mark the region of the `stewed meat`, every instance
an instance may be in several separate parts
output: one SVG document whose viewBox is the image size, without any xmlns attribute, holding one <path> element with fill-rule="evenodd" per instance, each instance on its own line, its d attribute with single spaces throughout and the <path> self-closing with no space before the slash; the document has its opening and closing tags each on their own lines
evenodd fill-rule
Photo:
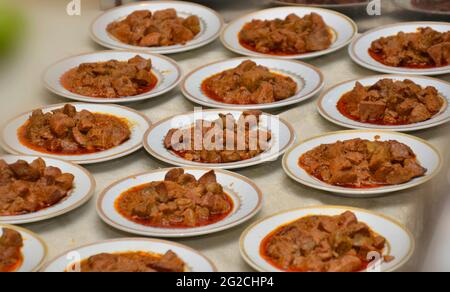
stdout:
<svg viewBox="0 0 450 292">
<path fill-rule="evenodd" d="M 68 173 L 63 173 L 58 167 L 47 166 L 43 159 L 39 158 L 31 163 L 27 163 L 26 161 L 20 160 L 12 164 L 7 164 L 4 160 L 0 160 L 0 216 L 10 216 L 35 212 L 54 205 L 66 197 L 73 188 L 74 176 Z"/>
<path fill-rule="evenodd" d="M 152 63 L 150 59 L 145 59 L 137 55 L 127 61 L 110 60 L 106 62 L 84 63 L 64 74 L 61 80 L 62 85 L 68 90 L 74 93 L 86 96 L 98 98 L 115 98 L 138 95 L 149 91 L 154 88 L 157 82 L 157 77 L 152 74 Z"/>
<path fill-rule="evenodd" d="M 23 240 L 22 235 L 18 232 L 14 230 L 6 228 L 2 228 L 2 235 L 0 238 L 0 272 L 14 272 L 19 268 L 22 261 L 22 255 L 21 250 L 23 246 Z"/>
<path fill-rule="evenodd" d="M 134 252 L 111 254 L 103 253 L 92 256 L 80 263 L 80 272 L 159 272 L 186 272 L 186 264 L 172 251 L 170 250 L 163 255 L 162 255 L 145 252 Z"/>
<path fill-rule="evenodd" d="M 333 35 L 321 16 L 315 12 L 302 17 L 292 14 L 288 15 L 285 19 L 263 20 L 254 20 L 244 25 L 239 34 L 239 38 L 242 45 L 247 48 L 257 52 L 267 54 L 286 55 L 299 54 L 324 50 L 331 46 L 333 39 Z"/>
<path fill-rule="evenodd" d="M 270 103 L 286 99 L 294 95 L 297 89 L 297 84 L 292 78 L 271 72 L 268 68 L 257 64 L 249 60 L 245 60 L 238 67 L 224 71 L 205 80 L 202 85 L 202 89 L 207 96 L 218 101 L 230 104 L 259 104 Z"/>
<path fill-rule="evenodd" d="M 432 11 L 450 11 L 450 1 L 446 0 L 412 0 L 411 2 L 413 6 L 417 7 L 421 9 Z"/>
<path fill-rule="evenodd" d="M 192 174 L 185 173 L 183 169 L 173 169 L 166 174 L 164 181 L 157 181 L 133 188 L 122 194 L 116 201 L 116 209 L 125 217 L 137 223 L 154 227 L 187 228 L 209 225 L 219 221 L 229 215 L 233 208 L 233 202 L 224 191 L 222 186 L 217 181 L 216 176 L 214 171 L 208 172 L 197 180 Z"/>
<path fill-rule="evenodd" d="M 394 36 L 382 37 L 372 42 L 369 52 L 376 60 L 386 65 L 396 67 L 403 67 L 424 68 L 440 66 L 445 66 L 450 64 L 450 31 L 444 32 L 439 32 L 429 27 L 423 27 L 414 32 L 409 33 L 401 32 Z"/>
<path fill-rule="evenodd" d="M 265 238 L 261 246 L 261 252 L 265 259 L 278 268 L 288 271 L 309 272 L 358 272 L 366 269 L 369 263 L 368 253 L 377 252 L 382 257 L 386 244 L 386 239 L 372 231 L 368 225 L 358 221 L 354 213 L 347 211 L 339 216 L 307 216 L 277 229 Z M 383 260 L 388 262 L 394 259 L 387 255 Z"/>
<path fill-rule="evenodd" d="M 136 11 L 127 16 L 124 20 L 114 22 L 108 25 L 107 31 L 122 42 L 131 45 L 145 47 L 151 47 L 168 46 L 180 44 L 184 44 L 192 39 L 201 32 L 200 19 L 194 15 L 185 18 L 178 16 L 175 9 L 170 8 L 152 12 L 147 10 Z"/>
<path fill-rule="evenodd" d="M 81 154 L 97 152 L 109 149 L 117 146 L 125 142 L 130 138 L 131 132 L 127 122 L 117 117 L 106 114 L 95 113 L 85 110 L 77 111 L 73 105 L 67 104 L 64 107 L 45 113 L 41 110 L 35 110 L 29 119 L 22 127 L 19 132 L 21 142 L 27 146 L 42 152 L 48 152 L 56 154 Z"/>
<path fill-rule="evenodd" d="M 357 82 L 353 90 L 343 95 L 338 103 L 338 108 L 341 113 L 346 116 L 357 121 L 377 124 L 394 125 L 400 125 L 416 123 L 425 121 L 431 118 L 440 112 L 444 104 L 444 100 L 440 95 L 436 88 L 431 86 L 423 87 L 407 79 L 403 81 L 397 81 L 390 79 L 383 79 L 371 86 L 363 86 L 361 83 Z"/>
<path fill-rule="evenodd" d="M 395 185 L 405 183 L 417 177 L 423 176 L 427 170 L 421 166 L 411 148 L 406 145 L 394 140 L 388 141 L 372 141 L 360 139 L 353 139 L 351 140 L 341 141 L 331 144 L 323 144 L 307 152 L 301 156 L 299 163 L 302 168 L 311 175 L 329 184 L 347 187 L 378 187 L 384 185 Z"/>
<path fill-rule="evenodd" d="M 167 134 L 164 141 L 165 148 L 172 151 L 177 155 L 187 160 L 191 161 L 207 163 L 227 163 L 240 161 L 254 158 L 269 149 L 272 136 L 271 131 L 266 131 L 259 127 L 260 117 L 263 112 L 257 111 L 246 111 L 236 120 L 232 114 L 219 114 L 219 119 L 213 121 L 201 120 L 197 120 L 193 126 L 185 129 L 171 129 Z"/>
</svg>

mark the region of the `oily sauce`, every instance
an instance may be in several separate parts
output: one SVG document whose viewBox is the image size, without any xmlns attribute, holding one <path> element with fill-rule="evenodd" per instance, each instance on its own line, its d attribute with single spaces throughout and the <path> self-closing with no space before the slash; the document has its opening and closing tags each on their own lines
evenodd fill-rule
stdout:
<svg viewBox="0 0 450 292">
<path fill-rule="evenodd" d="M 64 73 L 60 79 L 60 82 L 63 87 L 67 90 L 75 94 L 80 94 L 73 87 L 71 81 L 71 77 L 73 73 L 77 71 L 78 68 L 74 68 Z M 158 83 L 158 79 L 156 75 L 152 72 L 151 73 L 151 81 L 149 85 L 147 86 L 142 86 L 138 88 L 138 91 L 136 95 L 147 93 L 154 89 Z M 88 96 L 88 97 L 97 98 L 109 98 L 99 91 L 99 92 L 93 95 Z"/>
<path fill-rule="evenodd" d="M 5 273 L 18 271 L 17 270 L 22 266 L 23 262 L 23 256 L 21 250 L 21 248 L 17 248 L 15 252 L 15 253 L 14 257 L 18 259 L 16 262 L 11 265 L 0 270 L 0 273 Z"/>
<path fill-rule="evenodd" d="M 137 186 L 132 188 L 123 193 L 116 199 L 115 204 L 115 209 L 125 218 L 133 222 L 146 226 L 160 228 L 187 228 L 200 227 L 210 225 L 218 222 L 224 219 L 230 215 L 234 208 L 234 204 L 233 201 L 229 195 L 225 194 L 228 203 L 230 207 L 228 211 L 224 213 L 220 214 L 210 215 L 208 220 L 198 221 L 195 226 L 190 226 L 182 223 L 176 224 L 170 224 L 168 225 L 161 222 L 155 222 L 150 220 L 139 218 L 135 216 L 131 216 L 125 212 L 120 208 L 120 204 L 123 199 L 130 194 L 141 191 L 149 187 L 152 184 L 150 183 Z"/>
</svg>

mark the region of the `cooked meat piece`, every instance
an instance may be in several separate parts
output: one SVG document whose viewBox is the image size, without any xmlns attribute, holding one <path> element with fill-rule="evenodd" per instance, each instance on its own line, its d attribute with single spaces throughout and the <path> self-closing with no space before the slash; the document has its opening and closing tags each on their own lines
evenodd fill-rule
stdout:
<svg viewBox="0 0 450 292">
<path fill-rule="evenodd" d="M 268 20 L 254 20 L 244 25 L 239 34 L 240 41 L 243 46 L 255 51 L 266 54 L 288 55 L 293 54 L 300 54 L 328 49 L 331 45 L 333 40 L 333 35 L 321 16 L 315 13 L 311 13 L 301 18 L 294 14 L 288 15 L 284 20 L 280 19 Z"/>
<path fill-rule="evenodd" d="M 0 238 L 0 272 L 13 272 L 18 269 L 17 265 L 21 262 L 22 258 L 21 249 L 23 246 L 23 239 L 20 233 L 14 230 L 6 228 L 2 228 L 2 235 Z"/>
<path fill-rule="evenodd" d="M 410 33 L 400 32 L 396 35 L 387 37 L 382 37 L 371 43 L 370 53 L 374 56 L 376 60 L 388 66 L 398 67 L 429 68 L 427 67 L 445 66 L 450 64 L 450 31 L 444 32 L 439 32 L 429 27 L 422 27 L 416 32 Z"/>
<path fill-rule="evenodd" d="M 422 87 L 410 80 L 398 81 L 390 79 L 383 79 L 371 86 L 365 86 L 357 82 L 353 90 L 343 95 L 339 101 L 337 106 L 339 110 L 343 115 L 356 121 L 386 125 L 400 125 L 416 123 L 425 121 L 440 113 L 444 105 L 444 100 L 439 93 L 436 88 L 430 86 L 426 87 Z"/>
<path fill-rule="evenodd" d="M 131 134 L 130 128 L 126 122 L 117 117 L 105 114 L 94 113 L 84 110 L 77 112 L 75 106 L 67 104 L 64 108 L 55 110 L 45 114 L 40 110 L 34 111 L 30 118 L 20 130 L 20 140 L 25 145 L 43 152 L 49 152 L 59 154 L 80 154 L 91 153 L 106 150 L 117 146 L 123 143 L 129 139 Z"/>
<path fill-rule="evenodd" d="M 373 141 L 358 139 L 339 141 L 332 144 L 323 144 L 303 154 L 299 161 L 300 166 L 311 175 L 329 184 L 347 187 L 376 187 L 384 185 L 392 185 L 406 183 L 413 179 L 424 175 L 426 171 L 416 159 L 415 154 L 408 146 L 396 141 Z"/>
<path fill-rule="evenodd" d="M 106 62 L 88 63 L 84 63 L 64 74 L 61 81 L 62 85 L 68 90 L 77 94 L 97 98 L 118 98 L 138 95 L 149 91 L 154 88 L 157 82 L 157 78 L 152 74 L 152 64 L 150 59 L 147 60 L 137 55 L 127 61 L 110 60 Z M 59 121 L 56 126 L 65 125 L 73 120 L 60 121 L 64 117 L 54 117 L 55 121 Z M 61 127 L 61 135 L 65 135 L 67 127 L 72 127 L 69 123 L 65 128 Z"/>
<path fill-rule="evenodd" d="M 111 254 L 105 253 L 92 256 L 86 260 L 82 261 L 80 267 L 82 272 L 183 272 L 187 269 L 185 263 L 173 252 L 170 249 L 166 254 L 162 255 L 148 253 L 146 252 L 135 252 Z"/>
<path fill-rule="evenodd" d="M 368 264 L 367 253 L 374 251 L 383 254 L 386 242 L 384 238 L 376 234 L 365 224 L 358 221 L 354 213 L 348 211 L 338 216 L 308 216 L 281 227 L 272 232 L 263 240 L 261 248 L 264 258 L 282 270 L 306 272 L 355 272 L 364 270 Z"/>
<path fill-rule="evenodd" d="M 116 21 L 108 25 L 107 31 L 122 42 L 131 45 L 145 47 L 153 47 L 177 45 L 183 45 L 192 40 L 195 36 L 199 34 L 201 30 L 200 19 L 194 15 L 185 18 L 178 16 L 175 9 L 170 8 L 168 9 L 151 12 L 146 10 L 136 11 L 132 13 L 125 19 L 121 21 Z"/>
<path fill-rule="evenodd" d="M 10 216 L 35 212 L 53 205 L 65 198 L 73 188 L 74 176 L 68 173 L 64 173 L 58 168 L 46 166 L 45 161 L 39 158 L 29 164 L 21 160 L 9 165 L 4 161 L 0 159 L 0 216 Z"/>
<path fill-rule="evenodd" d="M 243 113 L 240 118 L 236 121 L 232 115 L 219 115 L 219 118 L 215 121 L 198 120 L 191 128 L 185 129 L 170 129 L 164 140 L 164 145 L 166 149 L 187 160 L 205 163 L 226 163 L 240 161 L 254 158 L 270 148 L 271 132 L 257 129 L 262 112 L 258 111 L 249 111 Z"/>
<path fill-rule="evenodd" d="M 173 169 L 166 174 L 164 181 L 157 181 L 133 188 L 122 194 L 118 199 L 116 203 L 118 212 L 126 218 L 139 224 L 156 227 L 182 228 L 203 226 L 215 223 L 226 217 L 233 210 L 233 203 L 224 191 L 222 186 L 217 181 L 214 171 L 210 171 L 197 180 L 193 175 L 184 173 L 184 169 Z M 166 260 L 162 260 L 159 264 L 158 268 L 162 268 L 166 265 Z M 166 257 L 171 258 L 170 254 Z"/>
</svg>

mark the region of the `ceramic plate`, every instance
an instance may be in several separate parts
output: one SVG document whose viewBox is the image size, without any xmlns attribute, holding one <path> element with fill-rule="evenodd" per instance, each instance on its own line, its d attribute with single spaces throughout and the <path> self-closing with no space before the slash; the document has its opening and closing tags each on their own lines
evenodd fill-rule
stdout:
<svg viewBox="0 0 450 292">
<path fill-rule="evenodd" d="M 189 100 L 202 105 L 215 108 L 242 109 L 270 109 L 285 106 L 304 101 L 312 97 L 320 91 L 324 85 L 324 80 L 323 75 L 319 69 L 308 64 L 297 61 L 289 60 L 284 60 L 269 58 L 235 58 L 206 65 L 195 70 L 187 75 L 182 82 L 181 88 L 183 93 Z M 202 89 L 202 82 L 212 76 L 227 70 L 235 68 L 245 60 L 251 60 L 258 64 L 266 67 L 275 73 L 290 77 L 297 83 L 297 91 L 294 96 L 284 100 L 267 104 L 241 105 L 237 105 L 220 102 L 214 100 L 205 95 Z"/>
<path fill-rule="evenodd" d="M 406 22 L 404 23 L 399 23 L 376 28 L 367 32 L 355 39 L 349 47 L 349 53 L 351 58 L 360 65 L 371 70 L 385 73 L 398 74 L 429 75 L 440 75 L 450 73 L 450 65 L 441 67 L 426 69 L 402 68 L 387 66 L 377 61 L 370 56 L 369 52 L 372 42 L 382 37 L 386 37 L 395 35 L 400 32 L 416 32 L 419 27 L 430 27 L 437 31 L 445 32 L 450 30 L 450 23 L 440 22 Z"/>
<path fill-rule="evenodd" d="M 92 175 L 85 169 L 79 166 L 62 160 L 51 158 L 47 158 L 43 157 L 42 159 L 46 162 L 47 167 L 52 166 L 61 169 L 63 173 L 69 173 L 74 175 L 74 187 L 70 192 L 68 196 L 60 202 L 52 206 L 37 212 L 22 215 L 10 216 L 0 216 L 0 223 L 11 224 L 23 224 L 45 220 L 56 217 L 71 211 L 79 207 L 88 201 L 94 193 L 96 183 Z M 14 163 L 19 160 L 23 160 L 30 163 L 39 157 L 33 156 L 23 156 L 7 155 L 5 156 L 0 156 L 0 159 L 10 164 Z"/>
<path fill-rule="evenodd" d="M 130 221 L 119 213 L 115 207 L 115 203 L 121 194 L 134 187 L 156 181 L 163 181 L 167 172 L 171 169 L 159 169 L 150 172 L 130 177 L 119 181 L 108 187 L 99 197 L 97 204 L 97 211 L 101 218 L 108 224 L 118 229 L 135 234 L 146 236 L 163 237 L 186 237 L 197 236 L 216 232 L 231 228 L 248 220 L 258 213 L 262 204 L 262 191 L 250 180 L 237 174 L 221 170 L 215 170 L 218 183 L 224 187 L 224 191 L 228 194 L 233 201 L 234 205 L 233 209 L 227 217 L 216 223 L 206 226 L 191 228 L 158 228 L 146 226 Z M 186 173 L 194 175 L 198 179 L 211 169 L 199 168 L 185 168 Z"/>
<path fill-rule="evenodd" d="M 201 47 L 215 40 L 219 35 L 223 25 L 223 19 L 218 13 L 204 6 L 188 2 L 176 1 L 146 1 L 148 2 L 133 3 L 121 6 L 107 11 L 94 20 L 91 26 L 91 35 L 95 42 L 112 49 L 132 49 L 147 52 L 165 54 L 179 53 Z M 183 45 L 178 45 L 158 47 L 143 47 L 128 45 L 121 42 L 107 32 L 106 28 L 111 23 L 115 21 L 119 21 L 135 11 L 140 10 L 146 10 L 155 11 L 169 8 L 174 8 L 179 16 L 184 17 L 195 15 L 200 18 L 201 30 L 199 34 L 192 40 Z"/>
<path fill-rule="evenodd" d="M 414 0 L 394 0 L 397 5 L 402 8 L 410 11 L 427 14 L 444 15 L 450 15 L 450 11 L 440 10 L 436 10 L 424 9 L 413 4 Z"/>
<path fill-rule="evenodd" d="M 397 75 L 381 75 L 379 76 L 373 76 L 345 82 L 337 85 L 329 89 L 322 95 L 318 101 L 318 108 L 319 112 L 323 117 L 332 122 L 341 126 L 354 129 L 375 129 L 406 132 L 430 128 L 446 123 L 450 120 L 450 110 L 447 105 L 450 99 L 450 83 L 437 79 L 419 76 Z M 444 104 L 440 112 L 430 119 L 426 121 L 407 125 L 379 125 L 355 121 L 341 114 L 337 107 L 337 103 L 343 95 L 353 90 L 357 81 L 366 86 L 370 86 L 385 78 L 401 81 L 408 79 L 423 87 L 432 86 L 436 88 L 444 100 Z"/>
<path fill-rule="evenodd" d="M 144 147 L 152 156 L 167 163 L 178 166 L 186 166 L 205 167 L 217 169 L 234 169 L 247 167 L 259 164 L 276 159 L 281 155 L 294 143 L 296 138 L 295 133 L 291 125 L 282 119 L 276 116 L 263 113 L 261 117 L 260 128 L 272 131 L 271 147 L 265 152 L 251 159 L 241 161 L 237 162 L 216 164 L 212 163 L 202 163 L 189 161 L 184 159 L 165 148 L 163 142 L 169 130 L 173 128 L 188 128 L 197 120 L 203 119 L 204 120 L 213 121 L 217 119 L 219 113 L 226 114 L 230 113 L 234 116 L 236 120 L 240 117 L 243 111 L 235 110 L 205 110 L 198 112 L 193 112 L 174 116 L 163 120 L 153 125 L 147 132 L 144 138 Z"/>
<path fill-rule="evenodd" d="M 273 231 L 282 226 L 310 215 L 318 215 L 333 216 L 341 214 L 346 211 L 350 211 L 354 213 L 359 221 L 365 223 L 376 233 L 387 239 L 388 247 L 385 251 L 385 255 L 390 255 L 396 258 L 388 263 L 384 262 L 380 264 L 373 263 L 373 271 L 389 272 L 397 270 L 407 262 L 413 254 L 415 246 L 414 236 L 401 224 L 383 215 L 369 211 L 350 207 L 332 206 L 318 206 L 298 209 L 282 212 L 259 221 L 252 225 L 241 235 L 240 246 L 241 253 L 246 262 L 255 269 L 259 271 L 272 272 L 279 272 L 282 271 L 272 265 L 263 258 L 260 253 L 260 247 L 263 240 L 267 236 Z"/>
<path fill-rule="evenodd" d="M 1 224 L 0 222 L 0 238 L 3 233 L 2 229 L 6 228 L 14 230 L 18 232 L 22 235 L 23 240 L 23 244 L 22 251 L 23 261 L 21 265 L 15 272 L 37 272 L 41 268 L 44 263 L 47 256 L 48 251 L 46 243 L 36 234 L 28 230 L 18 227 L 9 225 Z"/>
<path fill-rule="evenodd" d="M 306 140 L 288 150 L 283 159 L 283 167 L 286 173 L 293 179 L 307 186 L 318 189 L 338 194 L 345 197 L 354 197 L 358 198 L 373 197 L 388 193 L 415 187 L 428 181 L 438 173 L 442 166 L 442 158 L 439 152 L 432 145 L 425 141 L 416 137 L 400 133 L 372 130 L 355 130 L 353 131 L 347 131 L 335 132 L 326 134 Z M 329 144 L 341 141 L 359 138 L 374 141 L 376 136 L 380 136 L 379 141 L 395 140 L 408 146 L 412 149 L 421 165 L 427 169 L 426 175 L 416 178 L 407 183 L 396 185 L 362 189 L 341 187 L 328 184 L 308 174 L 304 169 L 299 166 L 299 159 L 305 153 L 323 144 Z"/>
<path fill-rule="evenodd" d="M 332 30 L 334 34 L 334 41 L 330 48 L 321 51 L 309 53 L 284 56 L 276 56 L 277 58 L 296 59 L 304 59 L 316 57 L 331 53 L 344 47 L 351 42 L 357 33 L 357 27 L 353 20 L 344 15 L 337 12 L 320 8 L 306 7 L 294 7 L 282 7 L 263 10 L 246 15 L 228 24 L 221 34 L 221 40 L 225 47 L 232 51 L 242 55 L 261 57 L 274 57 L 273 55 L 260 53 L 249 50 L 242 46 L 239 41 L 238 35 L 245 24 L 255 19 L 270 20 L 278 18 L 283 19 L 288 15 L 293 13 L 301 17 L 305 15 L 313 12 L 321 15 L 326 23 Z"/>
<path fill-rule="evenodd" d="M 74 100 L 86 102 L 103 103 L 124 103 L 144 100 L 161 95 L 176 87 L 181 79 L 182 73 L 181 68 L 171 59 L 161 55 L 129 51 L 104 51 L 102 52 L 91 53 L 74 56 L 64 59 L 54 64 L 47 69 L 43 77 L 44 84 L 49 90 L 58 95 Z M 148 92 L 134 96 L 115 98 L 96 98 L 73 93 L 65 88 L 61 83 L 61 77 L 67 72 L 83 63 L 104 62 L 111 60 L 127 61 L 137 55 L 147 59 L 151 59 L 152 65 L 152 73 L 156 76 L 158 80 L 155 88 Z"/>
<path fill-rule="evenodd" d="M 42 270 L 44 272 L 63 272 L 73 265 L 92 256 L 102 253 L 146 252 L 160 254 L 164 254 L 168 251 L 171 250 L 177 254 L 187 265 L 187 271 L 192 272 L 216 272 L 217 270 L 213 263 L 202 254 L 186 246 L 177 243 L 155 239 L 129 238 L 125 238 L 123 239 L 119 239 L 100 242 L 78 248 L 67 252 L 48 263 Z"/>
<path fill-rule="evenodd" d="M 29 148 L 21 143 L 18 136 L 17 131 L 27 121 L 31 114 L 31 112 L 24 113 L 9 121 L 3 129 L 1 139 L 2 147 L 7 151 L 12 154 L 37 155 L 50 157 L 54 157 L 80 164 L 92 164 L 116 159 L 127 155 L 139 150 L 142 146 L 142 139 L 145 132 L 149 127 L 150 123 L 147 117 L 140 113 L 129 108 L 116 105 L 88 104 L 82 103 L 71 103 L 79 111 L 84 109 L 94 113 L 103 113 L 126 119 L 128 121 L 131 131 L 131 136 L 129 140 L 118 146 L 107 150 L 90 154 L 76 155 L 62 155 L 43 153 L 37 151 Z M 46 112 L 63 107 L 65 104 L 49 105 L 40 109 Z"/>
</svg>

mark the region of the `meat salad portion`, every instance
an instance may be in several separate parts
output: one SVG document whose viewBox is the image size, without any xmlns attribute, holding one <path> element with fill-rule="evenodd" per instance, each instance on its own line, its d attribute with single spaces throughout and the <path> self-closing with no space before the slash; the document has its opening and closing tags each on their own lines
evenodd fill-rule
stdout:
<svg viewBox="0 0 450 292">
<path fill-rule="evenodd" d="M 399 67 L 425 68 L 446 66 L 450 64 L 450 31 L 444 32 L 439 32 L 429 27 L 423 27 L 414 32 L 410 33 L 400 32 L 395 36 L 382 37 L 372 42 L 371 47 L 369 51 L 376 60 L 388 66 Z"/>
<path fill-rule="evenodd" d="M 120 41 L 126 44 L 143 47 L 155 47 L 177 45 L 181 44 L 183 45 L 194 38 L 201 31 L 200 20 L 197 16 L 193 15 L 186 18 L 178 16 L 175 9 L 171 8 L 152 12 L 148 10 L 142 10 L 136 11 L 127 16 L 124 20 L 114 22 L 108 25 L 107 31 Z"/>
<path fill-rule="evenodd" d="M 263 113 L 260 111 L 244 111 L 237 121 L 232 114 L 219 114 L 219 118 L 215 121 L 197 120 L 194 125 L 186 129 L 170 129 L 164 140 L 164 147 L 177 155 L 189 161 L 208 163 L 228 163 L 246 160 L 256 157 L 270 148 L 270 142 L 272 138 L 272 131 L 266 131 L 259 128 L 260 117 Z"/>
<path fill-rule="evenodd" d="M 263 20 L 254 20 L 244 25 L 239 34 L 239 39 L 242 45 L 247 48 L 260 53 L 280 55 L 291 55 L 319 51 L 327 49 L 331 46 L 333 39 L 333 35 L 321 16 L 315 13 L 311 13 L 302 17 L 292 14 L 288 15 L 285 19 Z"/>
<path fill-rule="evenodd" d="M 64 107 L 45 113 L 41 110 L 37 110 L 33 111 L 32 115 L 19 131 L 19 136 L 22 143 L 26 146 L 42 152 L 48 152 L 54 154 L 66 154 L 70 155 L 92 153 L 107 150 L 122 144 L 130 138 L 131 133 L 128 122 L 114 116 L 106 114 L 95 113 L 85 110 L 77 111 L 73 105 L 67 104 Z"/>
<path fill-rule="evenodd" d="M 373 251 L 383 255 L 386 244 L 386 239 L 372 231 L 368 225 L 359 221 L 354 213 L 347 211 L 339 216 L 311 216 L 305 217 L 277 229 L 265 238 L 261 246 L 261 252 L 264 258 L 276 267 L 286 271 L 311 272 L 357 272 L 365 270 L 368 266 L 368 254 Z M 384 256 L 384 261 L 388 262 L 394 259 L 390 256 Z"/>
<path fill-rule="evenodd" d="M 122 194 L 116 201 L 116 210 L 125 217 L 137 223 L 153 227 L 170 228 L 189 228 L 203 226 L 215 223 L 223 219 L 230 214 L 233 208 L 233 202 L 224 191 L 222 186 L 218 182 L 214 171 L 208 172 L 197 180 L 193 175 L 185 173 L 183 169 L 177 168 L 166 173 L 164 181 L 157 181 L 133 188 Z"/>
<path fill-rule="evenodd" d="M 297 84 L 292 78 L 273 73 L 266 67 L 259 65 L 252 61 L 246 60 L 235 68 L 224 71 L 205 80 L 202 85 L 203 92 L 209 97 L 218 101 L 230 104 L 259 104 L 270 103 L 286 99 L 296 94 Z"/>
<path fill-rule="evenodd" d="M 13 272 L 17 270 L 20 266 L 22 262 L 22 254 L 21 250 L 23 246 L 23 240 L 22 235 L 18 232 L 14 230 L 6 228 L 2 228 L 2 235 L 0 238 L 0 272 Z"/>
<path fill-rule="evenodd" d="M 300 166 L 309 174 L 329 184 L 346 187 L 364 188 L 365 187 L 379 187 L 385 185 L 395 185 L 408 182 L 417 177 L 423 176 L 427 170 L 418 162 L 414 153 L 410 147 L 397 141 L 372 141 L 360 139 L 353 139 L 351 140 L 341 141 L 331 144 L 323 144 L 303 154 L 299 160 Z"/>
<path fill-rule="evenodd" d="M 440 95 L 436 88 L 431 86 L 423 87 L 407 79 L 403 81 L 397 81 L 390 79 L 383 79 L 371 86 L 363 86 L 361 83 L 357 82 L 353 90 L 342 96 L 338 103 L 338 109 L 344 115 L 360 122 L 389 125 L 400 125 L 411 124 L 425 121 L 431 118 L 440 112 L 444 104 L 444 100 Z"/>
<path fill-rule="evenodd" d="M 64 87 L 71 92 L 85 96 L 100 98 L 117 98 L 138 95 L 150 91 L 157 84 L 157 78 L 152 73 L 152 63 L 150 59 L 145 59 L 138 55 L 126 61 L 111 60 L 106 62 L 84 63 L 69 71 L 62 77 L 61 82 Z"/>
<path fill-rule="evenodd" d="M 89 258 L 81 262 L 80 267 L 80 272 L 162 272 L 186 272 L 186 264 L 172 251 L 170 250 L 163 255 L 162 255 L 145 252 L 132 252 L 112 254 L 107 253 L 103 253 L 89 257 Z"/>
<path fill-rule="evenodd" d="M 35 212 L 54 205 L 67 197 L 73 188 L 74 176 L 68 173 L 63 173 L 58 167 L 47 166 L 43 159 L 39 158 L 28 164 L 26 161 L 20 160 L 12 164 L 7 164 L 4 160 L 0 160 L 0 216 L 9 216 L 20 215 Z"/>
</svg>

